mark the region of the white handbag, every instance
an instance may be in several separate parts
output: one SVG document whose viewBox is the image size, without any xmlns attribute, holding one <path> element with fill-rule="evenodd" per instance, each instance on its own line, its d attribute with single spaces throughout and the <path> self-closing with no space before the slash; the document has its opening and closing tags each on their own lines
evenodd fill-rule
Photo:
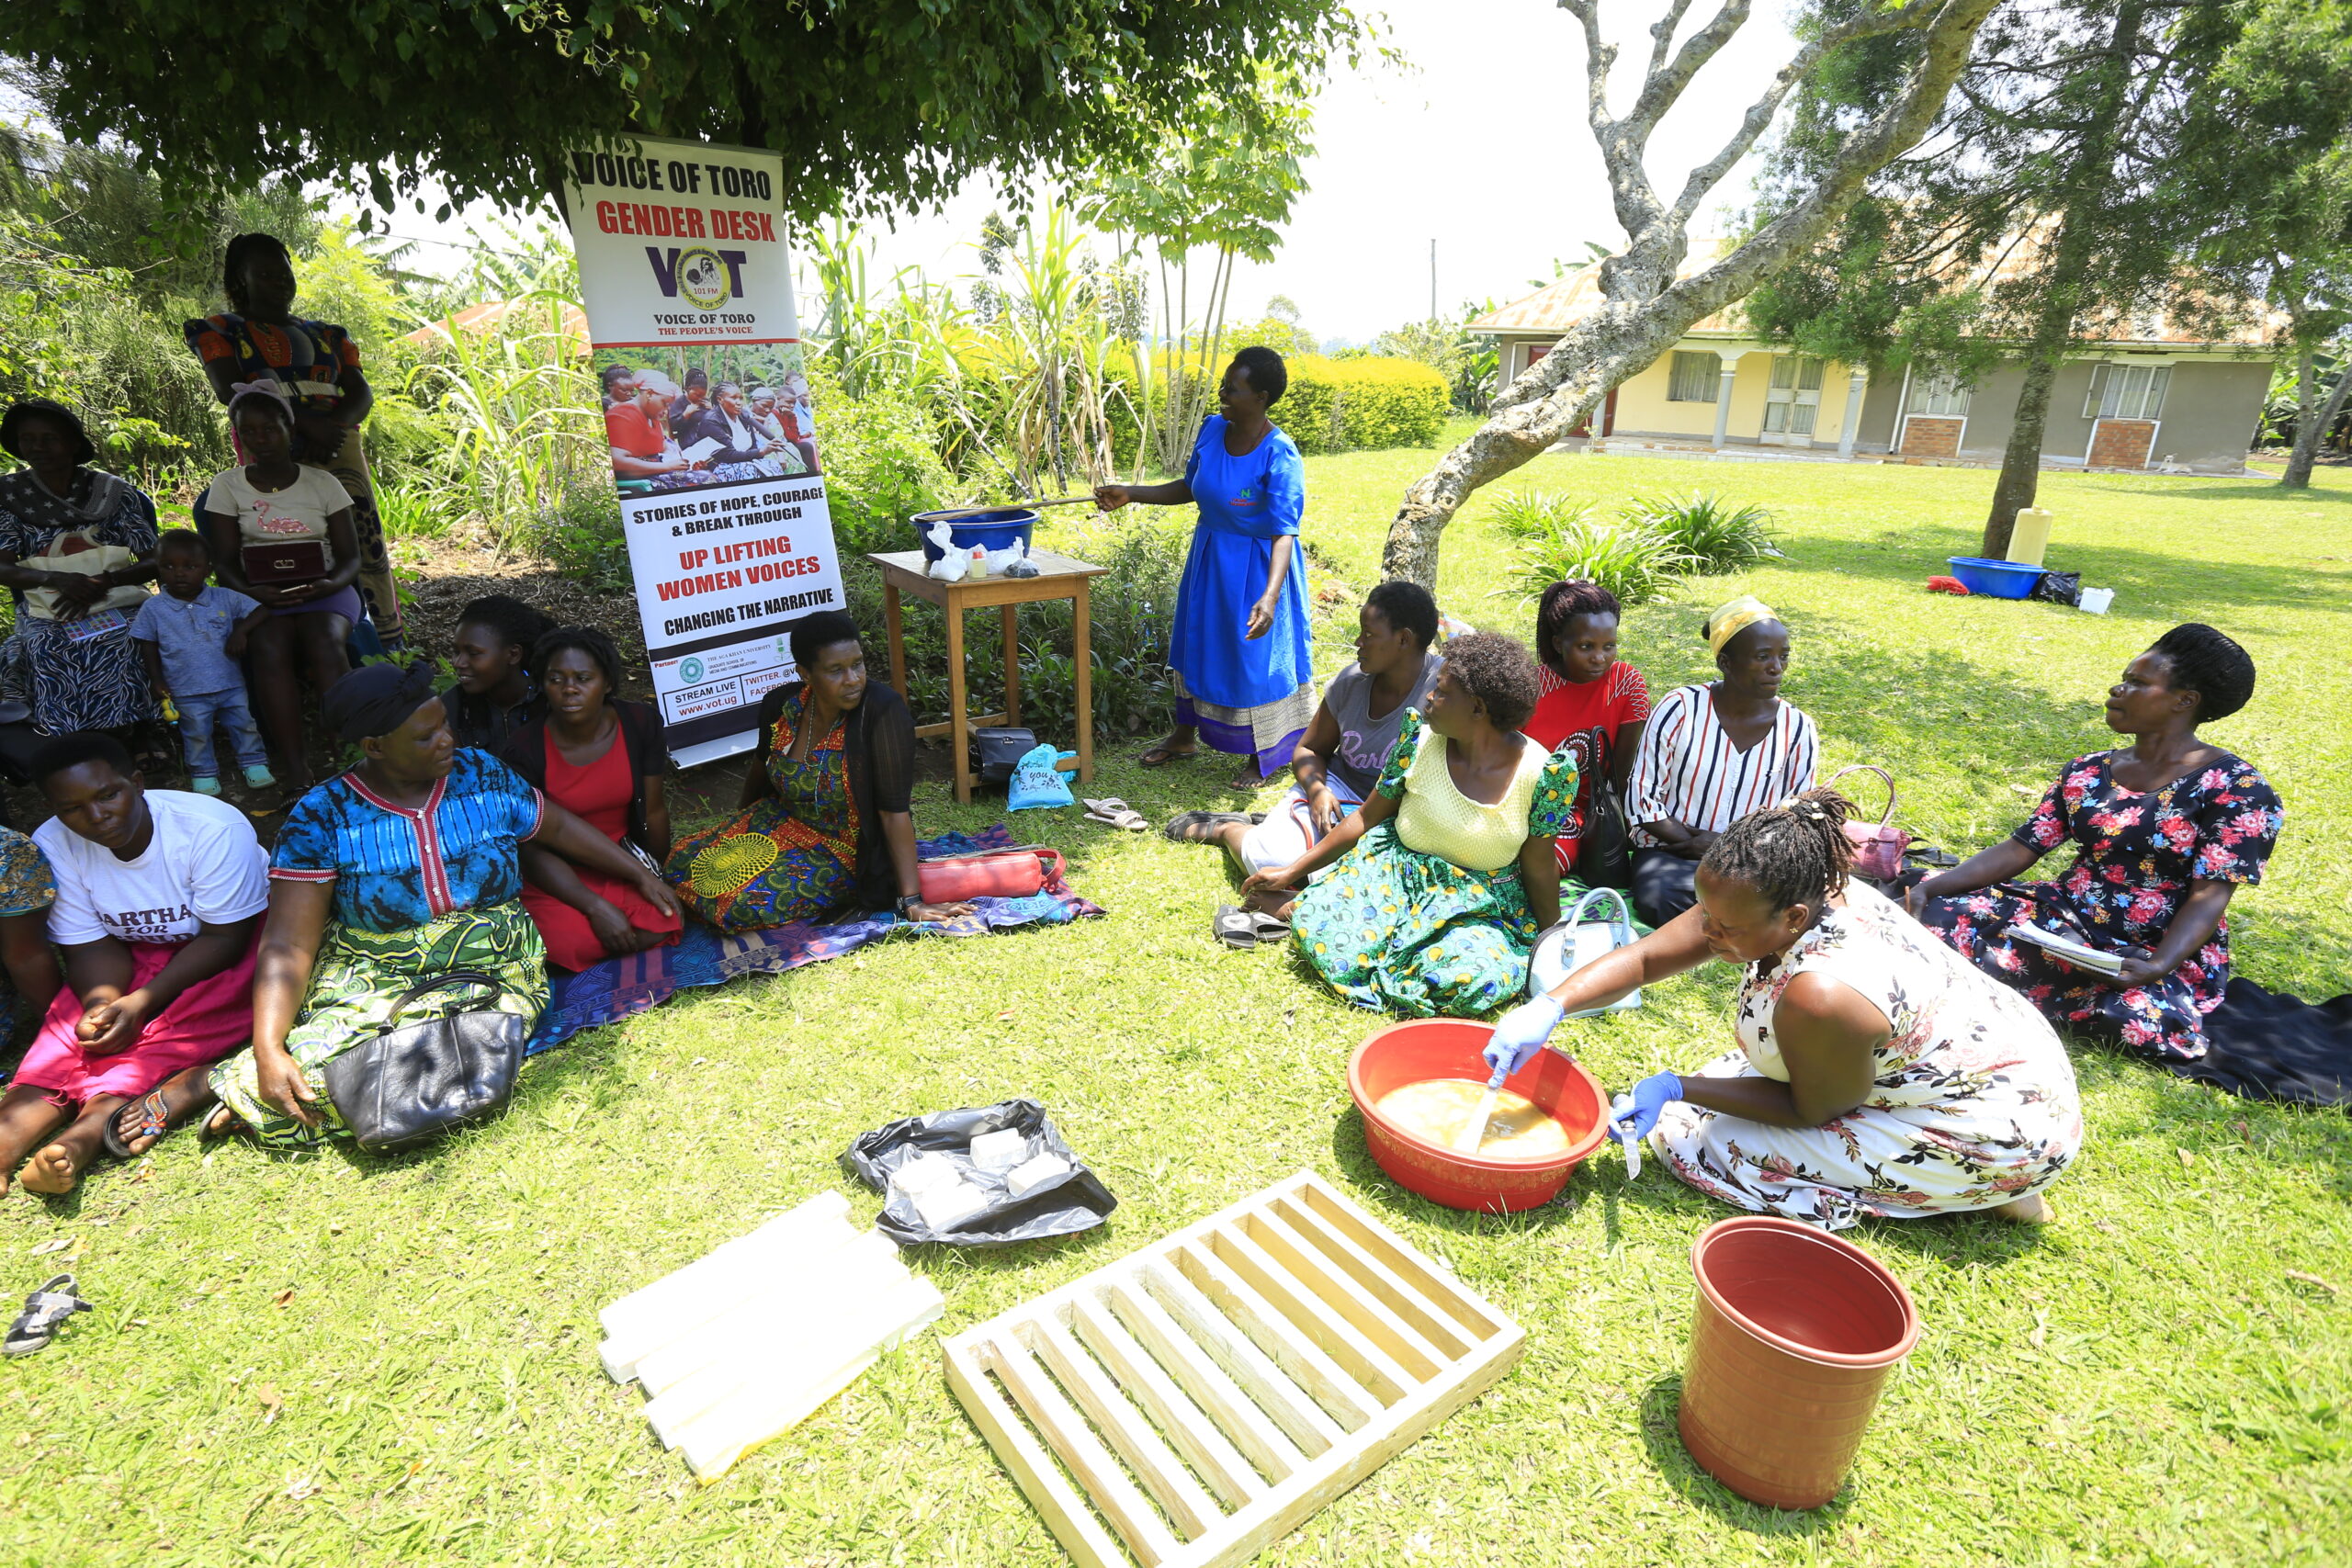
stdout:
<svg viewBox="0 0 2352 1568">
<path fill-rule="evenodd" d="M 1553 990 L 1580 968 L 1636 940 L 1623 895 L 1618 889 L 1604 887 L 1589 890 L 1564 918 L 1539 936 L 1530 961 L 1529 998 Z M 1636 1010 L 1642 1005 L 1640 988 L 1603 1007 L 1564 1014 L 1567 1018 L 1580 1018 Z M 1614 907 L 1614 918 L 1587 919 L 1587 911 L 1597 903 Z"/>
</svg>

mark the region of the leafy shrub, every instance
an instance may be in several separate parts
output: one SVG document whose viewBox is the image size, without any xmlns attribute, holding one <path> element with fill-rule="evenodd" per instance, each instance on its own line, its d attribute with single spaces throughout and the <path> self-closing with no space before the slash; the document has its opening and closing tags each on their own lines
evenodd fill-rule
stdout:
<svg viewBox="0 0 2352 1568">
<path fill-rule="evenodd" d="M 1445 378 L 1430 367 L 1414 361 L 1366 355 L 1336 360 L 1317 355 L 1303 355 L 1287 360 L 1288 389 L 1273 412 L 1276 420 L 1306 454 L 1433 445 L 1449 410 L 1450 395 Z"/>
<path fill-rule="evenodd" d="M 811 355 L 808 365 L 819 455 L 823 469 L 834 536 L 843 561 L 868 552 L 913 548 L 920 543 L 907 519 L 914 513 L 947 504 L 956 483 L 938 456 L 929 415 L 912 398 L 900 391 L 876 388 L 863 400 L 848 398 L 830 363 Z"/>
<path fill-rule="evenodd" d="M 1588 580 L 1600 584 L 1628 607 L 1652 601 L 1663 591 L 1667 579 L 1686 568 L 1689 560 L 1673 541 L 1638 523 L 1597 521 L 1582 507 L 1563 507 L 1556 519 L 1532 525 L 1523 541 L 1513 574 L 1520 592 L 1532 600 L 1555 581 Z"/>
<path fill-rule="evenodd" d="M 1589 519 L 1592 504 L 1574 501 L 1550 491 L 1506 492 L 1493 503 L 1489 513 L 1498 526 L 1512 538 L 1523 541 L 1545 538 L 1573 522 Z"/>
<path fill-rule="evenodd" d="M 1687 497 L 1654 497 L 1635 499 L 1621 513 L 1627 522 L 1640 525 L 1668 540 L 1690 561 L 1685 570 L 1705 574 L 1726 572 L 1776 554 L 1768 533 L 1770 513 L 1754 502 L 1735 507 L 1718 496 L 1695 492 Z"/>
<path fill-rule="evenodd" d="M 435 539 L 447 534 L 454 520 L 446 492 L 427 484 L 379 481 L 376 488 L 377 507 L 384 536 L 390 539 Z"/>
<path fill-rule="evenodd" d="M 634 579 L 622 526 L 618 497 L 607 478 L 592 477 L 563 485 L 541 516 L 540 546 L 571 579 L 598 592 L 619 595 L 634 593 Z"/>
</svg>

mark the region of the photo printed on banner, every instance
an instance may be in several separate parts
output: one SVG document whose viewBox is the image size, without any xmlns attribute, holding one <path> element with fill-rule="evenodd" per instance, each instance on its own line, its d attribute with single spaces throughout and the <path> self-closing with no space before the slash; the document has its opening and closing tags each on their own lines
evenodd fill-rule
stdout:
<svg viewBox="0 0 2352 1568">
<path fill-rule="evenodd" d="M 792 678 L 789 623 L 814 610 L 842 607 L 842 592 L 781 223 L 782 158 L 762 151 L 656 139 L 628 139 L 571 157 L 566 190 L 612 463 L 655 691 L 672 755 L 685 765 L 752 749 L 757 704 L 768 691 Z"/>
</svg>

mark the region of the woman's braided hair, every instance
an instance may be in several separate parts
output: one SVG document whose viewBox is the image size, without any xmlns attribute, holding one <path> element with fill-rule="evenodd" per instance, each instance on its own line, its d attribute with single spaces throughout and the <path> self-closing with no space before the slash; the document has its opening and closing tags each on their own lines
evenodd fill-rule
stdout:
<svg viewBox="0 0 2352 1568">
<path fill-rule="evenodd" d="M 1856 813 L 1854 803 L 1835 790 L 1815 787 L 1781 804 L 1756 811 L 1723 831 L 1706 850 L 1701 867 L 1717 876 L 1745 883 L 1768 898 L 1773 915 L 1801 903 L 1817 908 L 1847 886 L 1853 852 L 1842 828 Z"/>
</svg>

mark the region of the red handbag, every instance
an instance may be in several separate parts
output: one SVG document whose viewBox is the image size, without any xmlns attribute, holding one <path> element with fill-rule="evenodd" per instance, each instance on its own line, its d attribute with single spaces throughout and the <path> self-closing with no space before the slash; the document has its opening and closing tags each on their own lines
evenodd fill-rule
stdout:
<svg viewBox="0 0 2352 1568">
<path fill-rule="evenodd" d="M 919 866 L 919 894 L 925 904 L 958 902 L 980 897 L 1022 897 L 1038 894 L 1049 876 L 1059 877 L 1064 865 L 1058 850 L 1037 847 L 1023 847 L 926 863 Z"/>
<path fill-rule="evenodd" d="M 1829 787 L 1851 772 L 1875 773 L 1886 784 L 1888 795 L 1885 811 L 1876 826 L 1851 819 L 1843 825 L 1843 831 L 1853 848 L 1852 870 L 1870 881 L 1890 881 L 1901 872 L 1904 853 L 1910 841 L 1910 834 L 1891 825 L 1896 807 L 1896 793 L 1890 773 L 1873 764 L 1857 764 L 1841 769 L 1826 783 Z"/>
</svg>

